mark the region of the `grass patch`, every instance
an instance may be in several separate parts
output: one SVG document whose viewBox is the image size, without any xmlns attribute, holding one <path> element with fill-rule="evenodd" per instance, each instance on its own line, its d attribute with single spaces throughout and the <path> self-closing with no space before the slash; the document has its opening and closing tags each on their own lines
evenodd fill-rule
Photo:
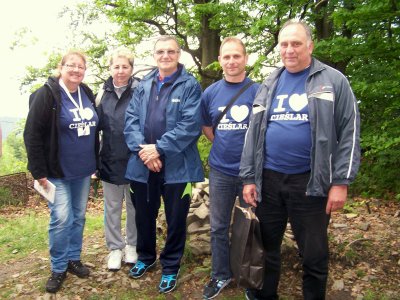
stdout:
<svg viewBox="0 0 400 300">
<path fill-rule="evenodd" d="M 48 230 L 49 216 L 45 214 L 39 214 L 33 211 L 32 211 L 27 214 L 22 215 L 12 219 L 0 216 L 0 263 L 3 263 L 12 259 L 18 259 L 26 257 L 32 253 L 48 251 Z M 84 235 L 87 236 L 103 230 L 103 214 L 92 215 L 86 214 L 86 222 Z"/>
<path fill-rule="evenodd" d="M 21 202 L 20 201 L 16 201 L 13 196 L 12 193 L 11 189 L 7 187 L 2 187 L 4 186 L 0 187 L 0 207 L 11 205 L 21 204 Z"/>
<path fill-rule="evenodd" d="M 31 212 L 26 215 L 20 216 L 14 219 L 9 219 L 4 217 L 0 217 L 0 262 L 5 262 L 12 259 L 17 259 L 25 257 L 33 252 L 46 250 L 48 246 L 47 229 L 48 217 L 44 215 L 40 215 L 35 212 Z"/>
</svg>

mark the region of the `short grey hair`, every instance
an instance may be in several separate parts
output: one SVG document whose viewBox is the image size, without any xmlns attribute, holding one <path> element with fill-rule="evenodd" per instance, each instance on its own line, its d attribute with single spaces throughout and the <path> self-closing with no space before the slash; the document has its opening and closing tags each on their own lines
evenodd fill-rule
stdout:
<svg viewBox="0 0 400 300">
<path fill-rule="evenodd" d="M 303 21 L 299 20 L 292 19 L 287 21 L 286 21 L 281 28 L 279 32 L 278 39 L 279 40 L 281 33 L 286 27 L 293 25 L 300 25 L 305 31 L 307 38 L 307 40 L 311 42 L 312 40 L 312 32 L 310 27 Z"/>
<path fill-rule="evenodd" d="M 154 51 L 155 49 L 155 48 L 158 42 L 164 41 L 168 41 L 173 40 L 177 45 L 179 52 L 181 49 L 180 45 L 176 37 L 171 35 L 163 35 L 159 37 L 158 37 L 154 45 Z"/>
</svg>

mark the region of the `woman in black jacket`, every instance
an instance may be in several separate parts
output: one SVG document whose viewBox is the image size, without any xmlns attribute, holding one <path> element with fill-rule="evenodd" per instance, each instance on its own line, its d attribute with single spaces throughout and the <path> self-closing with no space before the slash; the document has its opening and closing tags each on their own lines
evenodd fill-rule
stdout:
<svg viewBox="0 0 400 300">
<path fill-rule="evenodd" d="M 59 291 L 68 271 L 82 278 L 89 276 L 89 269 L 80 262 L 86 209 L 90 186 L 90 176 L 96 171 L 97 133 L 98 118 L 94 105 L 94 96 L 91 90 L 82 82 L 86 69 L 86 58 L 81 52 L 71 51 L 62 57 L 58 70 L 60 75 L 54 77 L 50 77 L 44 85 L 30 96 L 30 107 L 27 118 L 24 133 L 24 140 L 27 151 L 29 170 L 42 187 L 46 189 L 50 186 L 49 182 L 55 185 L 55 196 L 53 202 L 48 202 L 50 210 L 49 239 L 49 245 L 52 273 L 46 285 L 46 291 L 53 293 Z"/>
<path fill-rule="evenodd" d="M 99 119 L 99 129 L 102 133 L 101 138 L 101 145 L 99 165 L 99 172 L 102 182 L 104 199 L 105 235 L 107 248 L 111 251 L 108 257 L 108 269 L 115 271 L 121 269 L 121 262 L 123 258 L 126 263 L 135 263 L 137 259 L 136 247 L 137 233 L 135 219 L 135 209 L 131 200 L 129 181 L 125 177 L 126 170 L 130 152 L 126 145 L 123 132 L 124 128 L 125 112 L 133 93 L 134 88 L 138 85 L 139 80 L 132 77 L 134 59 L 132 54 L 128 50 L 120 49 L 113 54 L 110 59 L 110 69 L 111 75 L 105 83 L 103 89 L 98 96 L 102 94 L 100 102 L 97 108 Z M 121 234 L 121 218 L 124 198 L 126 203 L 126 241 Z"/>
</svg>

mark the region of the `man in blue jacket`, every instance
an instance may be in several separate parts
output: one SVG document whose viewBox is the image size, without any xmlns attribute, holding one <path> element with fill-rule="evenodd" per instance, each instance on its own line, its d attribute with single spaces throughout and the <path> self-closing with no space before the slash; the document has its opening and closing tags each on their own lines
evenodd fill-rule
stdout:
<svg viewBox="0 0 400 300">
<path fill-rule="evenodd" d="M 302 258 L 303 272 L 303 299 L 324 299 L 328 274 L 328 243 L 327 228 L 331 212 L 341 209 L 346 201 L 348 185 L 354 180 L 360 161 L 360 148 L 359 141 L 360 123 L 357 102 L 346 77 L 336 70 L 312 58 L 313 45 L 310 28 L 302 22 L 288 21 L 281 29 L 278 39 L 283 67 L 273 72 L 260 87 L 255 100 L 240 165 L 240 176 L 244 182 L 243 197 L 246 202 L 256 207 L 256 214 L 260 220 L 263 242 L 266 252 L 266 259 L 263 288 L 259 290 L 246 290 L 246 299 L 278 299 L 277 291 L 281 266 L 280 248 L 286 226 L 289 219 Z"/>
<path fill-rule="evenodd" d="M 124 132 L 127 145 L 132 153 L 128 163 L 126 177 L 131 180 L 131 187 L 133 191 L 133 202 L 136 210 L 137 240 L 138 261 L 129 272 L 131 278 L 141 278 L 147 270 L 155 265 L 156 259 L 156 220 L 162 195 L 167 223 L 167 238 L 159 259 L 162 266 L 162 275 L 159 287 L 160 293 L 166 293 L 171 291 L 175 288 L 186 239 L 186 220 L 190 204 L 191 194 L 186 188 L 192 182 L 199 182 L 204 180 L 204 176 L 201 162 L 197 147 L 197 141 L 201 133 L 201 87 L 195 78 L 185 70 L 184 66 L 178 62 L 182 51 L 175 37 L 170 36 L 161 36 L 156 42 L 154 48 L 154 58 L 157 64 L 157 68 L 144 77 L 134 94 L 126 113 L 125 128 Z"/>
</svg>

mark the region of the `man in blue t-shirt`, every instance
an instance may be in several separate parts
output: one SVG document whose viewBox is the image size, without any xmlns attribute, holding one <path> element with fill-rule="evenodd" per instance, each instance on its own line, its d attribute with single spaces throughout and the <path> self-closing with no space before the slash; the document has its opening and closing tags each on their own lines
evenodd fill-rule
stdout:
<svg viewBox="0 0 400 300">
<path fill-rule="evenodd" d="M 260 222 L 262 237 L 266 255 L 263 286 L 261 290 L 246 290 L 246 299 L 278 299 L 278 286 L 280 277 L 281 259 L 280 253 L 283 236 L 289 219 L 298 246 L 303 268 L 303 299 L 325 299 L 325 295 L 328 273 L 328 241 L 327 228 L 331 212 L 343 208 L 346 199 L 348 186 L 354 179 L 358 169 L 360 157 L 359 135 L 360 129 L 357 102 L 346 78 L 338 71 L 312 58 L 313 45 L 310 28 L 302 22 L 290 20 L 283 25 L 278 36 L 281 58 L 284 66 L 273 72 L 261 85 L 254 102 L 251 121 L 246 138 L 240 166 L 240 177 L 243 181 L 243 197 L 246 203 L 256 207 L 256 214 Z"/>
<path fill-rule="evenodd" d="M 220 49 L 219 62 L 224 72 L 224 78 L 208 87 L 203 94 L 202 99 L 203 133 L 213 143 L 209 157 L 210 172 L 209 176 L 210 182 L 210 214 L 211 236 L 212 266 L 211 279 L 204 289 L 203 295 L 206 300 L 216 297 L 223 288 L 228 285 L 231 280 L 232 274 L 230 268 L 229 245 L 229 230 L 232 210 L 237 196 L 243 205 L 242 190 L 242 183 L 238 177 L 240 160 L 246 133 L 249 121 L 249 117 L 254 97 L 258 88 L 258 84 L 247 85 L 252 82 L 246 75 L 245 68 L 248 58 L 243 42 L 234 36 L 223 39 Z M 247 87 L 241 94 L 218 122 L 219 117 L 233 97 L 239 93 L 246 85 Z"/>
</svg>

